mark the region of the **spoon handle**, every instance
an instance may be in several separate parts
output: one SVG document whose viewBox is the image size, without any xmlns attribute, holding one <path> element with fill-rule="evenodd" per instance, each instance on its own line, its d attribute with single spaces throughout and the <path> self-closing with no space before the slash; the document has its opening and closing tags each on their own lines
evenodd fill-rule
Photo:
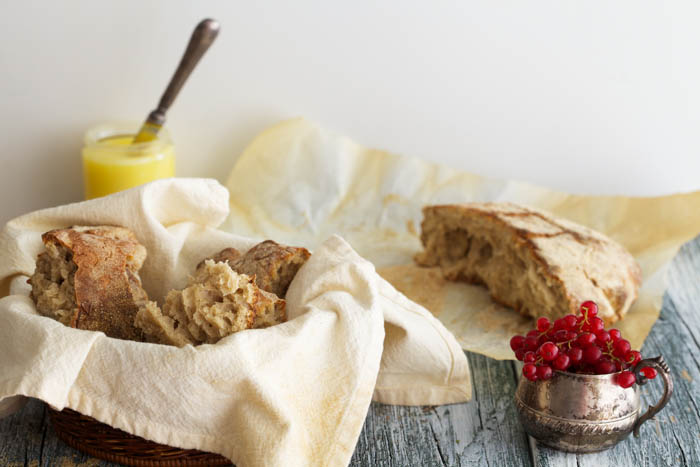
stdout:
<svg viewBox="0 0 700 467">
<path fill-rule="evenodd" d="M 171 105 L 175 99 L 183 85 L 201 58 L 213 42 L 217 36 L 220 28 L 219 23 L 212 19 L 205 19 L 199 23 L 193 32 L 184 54 L 177 68 L 160 100 L 157 109 L 151 113 L 156 115 L 159 120 L 152 123 L 161 124 L 165 121 L 165 113 Z"/>
<path fill-rule="evenodd" d="M 181 60 L 160 100 L 157 108 L 150 113 L 133 140 L 133 144 L 137 144 L 151 141 L 157 138 L 158 133 L 165 122 L 165 114 L 175 99 L 183 85 L 201 58 L 216 38 L 220 28 L 219 23 L 212 19 L 205 19 L 198 24 L 192 34 L 189 42 Z"/>
</svg>

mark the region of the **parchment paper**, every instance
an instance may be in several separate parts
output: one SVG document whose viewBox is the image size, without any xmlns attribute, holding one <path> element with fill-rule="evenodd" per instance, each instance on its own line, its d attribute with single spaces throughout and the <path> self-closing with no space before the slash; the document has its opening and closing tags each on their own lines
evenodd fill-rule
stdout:
<svg viewBox="0 0 700 467">
<path fill-rule="evenodd" d="M 513 334 L 525 332 L 533 323 L 515 312 L 493 303 L 483 287 L 443 281 L 437 272 L 413 266 L 412 256 L 422 248 L 419 239 L 422 206 L 432 204 L 478 201 L 508 201 L 543 209 L 603 232 L 629 249 L 643 269 L 643 280 L 638 299 L 623 320 L 615 324 L 635 348 L 640 348 L 659 314 L 666 283 L 665 276 L 671 260 L 681 245 L 700 232 L 700 192 L 649 198 L 634 198 L 618 196 L 579 196 L 554 191 L 520 182 L 490 179 L 412 158 L 366 148 L 341 135 L 326 130 L 304 119 L 295 119 L 278 124 L 259 135 L 241 155 L 228 178 L 231 212 L 223 228 L 240 235 L 275 239 L 314 248 L 332 233 L 341 234 L 363 256 L 373 262 L 381 274 L 399 290 L 431 311 L 455 336 L 464 349 L 499 359 L 514 358 L 507 341 Z"/>
</svg>

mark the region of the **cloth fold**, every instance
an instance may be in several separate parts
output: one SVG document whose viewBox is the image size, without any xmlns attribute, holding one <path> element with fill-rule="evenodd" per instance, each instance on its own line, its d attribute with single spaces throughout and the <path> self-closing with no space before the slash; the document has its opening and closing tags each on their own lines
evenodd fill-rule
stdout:
<svg viewBox="0 0 700 467">
<path fill-rule="evenodd" d="M 141 274 L 148 296 L 161 302 L 168 290 L 182 287 L 198 262 L 226 246 L 246 250 L 260 239 L 237 236 L 217 229 L 228 214 L 228 192 L 217 181 L 202 179 L 168 179 L 99 199 L 34 212 L 10 221 L 0 233 L 0 281 L 11 294 L 0 299 L 0 408 L 3 414 L 20 405 L 17 395 L 39 398 L 59 409 L 69 407 L 105 423 L 159 443 L 220 453 L 239 465 L 348 465 L 371 400 L 399 404 L 442 404 L 469 400 L 471 391 L 467 359 L 453 336 L 424 308 L 410 301 L 377 274 L 373 265 L 359 256 L 342 238 L 332 235 L 319 245 L 293 281 L 287 294 L 288 322 L 270 328 L 244 331 L 227 337 L 216 344 L 180 348 L 108 338 L 102 333 L 72 329 L 37 314 L 24 281 L 33 271 L 37 254 L 42 250 L 41 232 L 71 225 L 119 224 L 131 229 L 149 252 Z"/>
</svg>

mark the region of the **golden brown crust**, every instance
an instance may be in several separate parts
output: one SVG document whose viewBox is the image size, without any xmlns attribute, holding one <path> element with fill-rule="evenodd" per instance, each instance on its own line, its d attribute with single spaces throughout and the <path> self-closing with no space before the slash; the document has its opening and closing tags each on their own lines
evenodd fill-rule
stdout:
<svg viewBox="0 0 700 467">
<path fill-rule="evenodd" d="M 587 299 L 596 299 L 601 310 L 600 316 L 609 324 L 621 318 L 635 299 L 641 280 L 640 268 L 628 252 L 618 244 L 601 234 L 585 227 L 563 219 L 556 219 L 548 213 L 507 203 L 472 203 L 459 205 L 425 206 L 421 237 L 426 250 L 416 256 L 416 263 L 426 266 L 447 266 L 446 278 L 487 285 L 494 300 L 527 315 L 535 316 L 546 315 L 557 317 L 567 313 L 575 313 L 580 303 Z M 462 231 L 467 251 L 472 241 L 482 246 L 487 243 L 501 254 L 496 257 L 512 259 L 515 269 L 522 266 L 523 271 L 534 272 L 526 287 L 538 282 L 544 302 L 539 309 L 532 299 L 523 301 L 517 293 L 496 293 L 499 278 L 488 274 L 486 263 L 463 261 L 445 258 L 445 251 L 439 252 L 438 243 L 444 251 L 449 235 L 454 235 Z M 502 254 L 506 249 L 511 255 Z"/>
<path fill-rule="evenodd" d="M 212 256 L 204 259 L 197 265 L 197 269 L 202 268 L 206 260 L 210 259 L 216 262 L 225 262 L 230 264 L 233 261 L 241 257 L 241 253 L 236 249 L 231 247 L 224 249 Z"/>
<path fill-rule="evenodd" d="M 138 272 L 146 256 L 145 248 L 139 244 L 132 232 L 121 227 L 99 226 L 97 227 L 77 227 L 53 230 L 42 234 L 42 240 L 45 245 L 59 245 L 66 249 L 70 258 L 77 268 L 73 277 L 76 307 L 73 311 L 67 324 L 74 328 L 104 332 L 107 336 L 116 338 L 141 341 L 144 335 L 132 324 L 140 302 L 148 298 L 142 288 Z"/>
<path fill-rule="evenodd" d="M 299 269 L 310 257 L 310 252 L 304 248 L 281 245 L 271 240 L 266 240 L 254 246 L 242 256 L 237 250 L 230 248 L 223 250 L 211 258 L 218 262 L 223 261 L 227 262 L 235 272 L 254 277 L 257 286 L 282 298 L 285 297 L 289 285 Z M 199 268 L 204 263 L 200 263 Z"/>
</svg>

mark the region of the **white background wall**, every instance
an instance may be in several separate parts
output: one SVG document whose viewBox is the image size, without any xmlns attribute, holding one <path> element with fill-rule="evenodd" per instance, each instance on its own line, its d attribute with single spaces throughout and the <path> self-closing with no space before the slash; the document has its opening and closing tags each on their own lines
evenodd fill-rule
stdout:
<svg viewBox="0 0 700 467">
<path fill-rule="evenodd" d="M 179 175 L 225 177 L 237 156 L 256 133 L 280 119 L 302 115 L 348 135 L 365 144 L 441 162 L 485 175 L 516 178 L 578 193 L 659 194 L 700 188 L 700 6 L 697 2 L 625 1 L 355 1 L 98 1 L 81 0 L 50 2 L 0 0 L 0 221 L 29 210 L 81 199 L 82 189 L 79 154 L 84 130 L 104 121 L 141 120 L 154 107 L 181 54 L 194 25 L 205 16 L 215 17 L 222 25 L 222 33 L 191 78 L 169 114 L 169 126 L 177 143 Z"/>
</svg>

